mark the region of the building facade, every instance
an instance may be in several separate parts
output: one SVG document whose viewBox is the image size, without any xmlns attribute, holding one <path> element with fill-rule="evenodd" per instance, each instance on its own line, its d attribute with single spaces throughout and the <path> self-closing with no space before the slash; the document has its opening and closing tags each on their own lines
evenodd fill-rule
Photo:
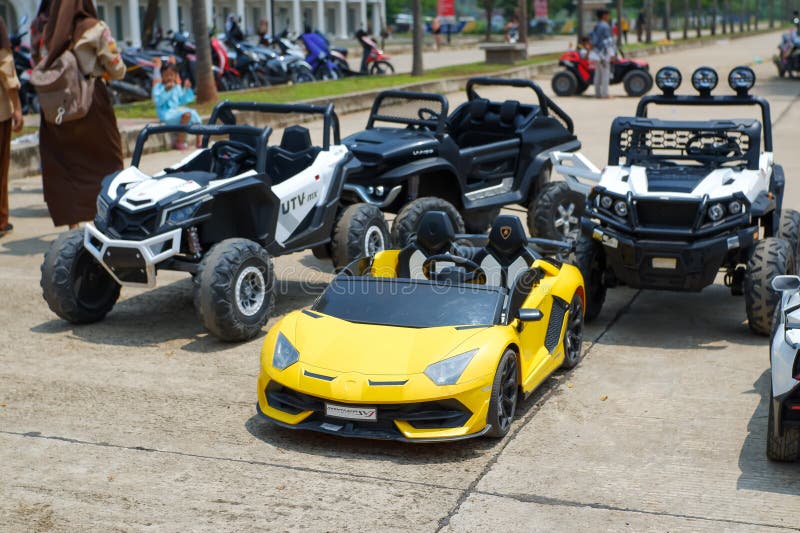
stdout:
<svg viewBox="0 0 800 533">
<path fill-rule="evenodd" d="M 264 18 L 269 22 L 270 32 L 280 31 L 288 27 L 290 32 L 301 33 L 305 24 L 331 36 L 346 38 L 351 37 L 357 29 L 370 26 L 376 34 L 385 24 L 385 0 L 240 0 L 220 1 L 206 0 L 208 24 L 223 32 L 228 14 L 238 14 L 242 19 L 244 28 L 248 34 L 256 33 L 259 21 Z M 97 0 L 96 4 L 100 18 L 106 21 L 118 40 L 136 46 L 141 44 L 141 24 L 147 3 L 136 0 Z M 167 0 L 159 2 L 157 23 L 164 31 L 181 29 L 191 32 L 191 2 L 187 0 Z M 0 15 L 7 21 L 9 28 L 13 30 L 22 16 L 27 15 L 29 21 L 35 16 L 39 2 L 35 0 L 0 0 Z"/>
</svg>

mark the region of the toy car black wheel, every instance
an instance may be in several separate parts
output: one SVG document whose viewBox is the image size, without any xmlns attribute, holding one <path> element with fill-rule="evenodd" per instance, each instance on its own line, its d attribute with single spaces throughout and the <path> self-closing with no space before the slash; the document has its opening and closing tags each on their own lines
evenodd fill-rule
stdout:
<svg viewBox="0 0 800 533">
<path fill-rule="evenodd" d="M 237 238 L 224 240 L 212 247 L 202 260 L 193 281 L 195 308 L 204 326 L 214 335 L 224 341 L 243 341 L 256 337 L 266 323 L 274 307 L 274 292 L 275 282 L 272 261 L 266 250 L 258 244 L 250 240 Z"/>
<path fill-rule="evenodd" d="M 588 236 L 581 234 L 577 240 L 574 263 L 581 272 L 584 280 L 586 294 L 585 317 L 586 322 L 592 321 L 599 315 L 605 300 L 607 288 L 605 281 L 606 259 L 602 245 Z"/>
<path fill-rule="evenodd" d="M 329 242 L 326 244 L 312 247 L 312 253 L 315 258 L 322 260 L 326 260 L 331 258 L 332 256 L 331 246 Z"/>
<path fill-rule="evenodd" d="M 634 70 L 629 72 L 624 76 L 623 81 L 624 88 L 628 96 L 632 96 L 637 97 L 642 96 L 650 91 L 653 85 L 653 79 L 649 72 L 642 70 Z"/>
<path fill-rule="evenodd" d="M 344 267 L 354 260 L 367 256 L 372 256 L 379 252 L 391 247 L 389 230 L 383 214 L 378 207 L 368 204 L 360 203 L 348 206 L 341 214 L 335 226 L 331 244 L 331 251 L 334 265 L 337 269 Z"/>
<path fill-rule="evenodd" d="M 754 247 L 747 265 L 747 270 L 744 280 L 745 301 L 749 327 L 753 332 L 763 335 L 770 335 L 775 307 L 780 300 L 780 295 L 771 288 L 771 281 L 775 276 L 795 273 L 795 261 L 790 244 L 784 240 L 776 238 L 766 238 L 757 242 Z"/>
<path fill-rule="evenodd" d="M 500 208 L 491 208 L 493 209 L 468 211 L 462 212 L 462 216 L 466 232 L 472 234 L 482 234 L 486 232 L 489 227 L 494 221 L 500 213 Z"/>
<path fill-rule="evenodd" d="M 528 211 L 528 229 L 533 237 L 557 240 L 576 240 L 580 231 L 580 220 L 585 211 L 586 197 L 578 192 L 573 190 L 564 182 L 549 182 L 544 185 L 535 199 L 530 203 Z"/>
<path fill-rule="evenodd" d="M 556 73 L 551 80 L 551 85 L 552 89 L 557 96 L 571 96 L 577 93 L 578 81 L 576 76 L 572 72 L 565 70 Z"/>
<path fill-rule="evenodd" d="M 565 357 L 562 366 L 567 369 L 572 369 L 579 363 L 582 353 L 583 331 L 584 319 L 583 306 L 583 302 L 580 295 L 577 292 L 573 297 L 569 307 L 567 327 L 564 338 L 564 343 Z"/>
<path fill-rule="evenodd" d="M 790 245 L 794 253 L 794 257 L 795 265 L 798 265 L 798 259 L 800 259 L 800 212 L 792 209 L 783 209 L 781 215 L 779 231 L 777 237 L 787 241 Z"/>
<path fill-rule="evenodd" d="M 422 197 L 406 204 L 400 211 L 394 221 L 392 228 L 392 241 L 397 247 L 402 248 L 406 246 L 417 231 L 423 215 L 429 211 L 444 211 L 450 219 L 456 233 L 465 233 L 465 227 L 464 221 L 456 208 L 450 203 L 438 197 Z"/>
<path fill-rule="evenodd" d="M 502 438 L 508 433 L 514 418 L 518 396 L 518 366 L 517 357 L 513 350 L 508 349 L 503 355 L 496 370 L 491 393 L 491 398 L 487 416 L 487 424 L 491 425 L 490 430 L 485 434 L 489 437 Z"/>
<path fill-rule="evenodd" d="M 111 310 L 119 298 L 120 286 L 98 261 L 83 247 L 84 233 L 80 230 L 75 230 L 60 235 L 51 245 L 45 254 L 41 270 L 41 284 L 44 298 L 53 312 L 63 319 L 76 324 L 92 323 L 103 319 Z"/>
<path fill-rule="evenodd" d="M 393 65 L 387 61 L 380 60 L 376 62 L 371 65 L 370 70 L 370 74 L 375 75 L 389 75 L 394 74 L 395 71 Z"/>
<path fill-rule="evenodd" d="M 770 391 L 766 452 L 768 459 L 781 462 L 792 462 L 800 460 L 800 427 L 783 427 L 779 435 L 775 435 L 774 402 L 772 392 L 772 385 L 770 381 L 769 387 Z"/>
</svg>

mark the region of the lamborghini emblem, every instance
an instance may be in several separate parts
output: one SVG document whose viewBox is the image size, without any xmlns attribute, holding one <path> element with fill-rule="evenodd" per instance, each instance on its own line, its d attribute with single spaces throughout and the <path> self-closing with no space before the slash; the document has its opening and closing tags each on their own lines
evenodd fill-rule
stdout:
<svg viewBox="0 0 800 533">
<path fill-rule="evenodd" d="M 510 226 L 504 226 L 500 228 L 500 233 L 501 237 L 505 240 L 509 238 L 511 234 L 512 230 Z"/>
</svg>

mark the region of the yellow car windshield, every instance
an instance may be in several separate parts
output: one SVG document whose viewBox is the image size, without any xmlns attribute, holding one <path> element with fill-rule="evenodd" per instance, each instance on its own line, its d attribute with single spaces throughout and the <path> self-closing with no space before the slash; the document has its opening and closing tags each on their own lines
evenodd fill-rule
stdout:
<svg viewBox="0 0 800 533">
<path fill-rule="evenodd" d="M 326 289 L 313 307 L 314 311 L 352 322 L 415 328 L 455 326 L 495 325 L 499 322 L 506 293 L 505 289 L 471 284 L 441 284 L 423 280 L 338 276 Z"/>
</svg>

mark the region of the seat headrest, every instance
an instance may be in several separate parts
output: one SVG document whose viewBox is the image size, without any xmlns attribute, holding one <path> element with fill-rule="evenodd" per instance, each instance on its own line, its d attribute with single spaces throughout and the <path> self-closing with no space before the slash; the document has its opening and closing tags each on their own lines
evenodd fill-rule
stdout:
<svg viewBox="0 0 800 533">
<path fill-rule="evenodd" d="M 489 246 L 498 253 L 504 256 L 512 256 L 527 245 L 528 241 L 522 223 L 518 217 L 511 215 L 500 215 L 493 222 L 489 236 Z"/>
<path fill-rule="evenodd" d="M 303 126 L 296 125 L 285 128 L 281 141 L 280 147 L 285 150 L 291 152 L 299 152 L 307 149 L 312 146 L 309 130 Z"/>
<path fill-rule="evenodd" d="M 500 119 L 502 123 L 510 125 L 514 123 L 514 119 L 516 116 L 520 105 L 518 101 L 512 100 L 507 100 L 501 105 L 500 112 Z"/>
<path fill-rule="evenodd" d="M 416 236 L 417 245 L 423 250 L 430 255 L 446 251 L 452 244 L 455 239 L 455 231 L 452 222 L 446 213 L 442 211 L 429 211 L 424 214 L 421 220 Z"/>
<path fill-rule="evenodd" d="M 472 100 L 469 104 L 469 113 L 471 120 L 476 121 L 482 121 L 484 118 L 488 107 L 489 101 L 483 98 L 479 98 Z"/>
</svg>

